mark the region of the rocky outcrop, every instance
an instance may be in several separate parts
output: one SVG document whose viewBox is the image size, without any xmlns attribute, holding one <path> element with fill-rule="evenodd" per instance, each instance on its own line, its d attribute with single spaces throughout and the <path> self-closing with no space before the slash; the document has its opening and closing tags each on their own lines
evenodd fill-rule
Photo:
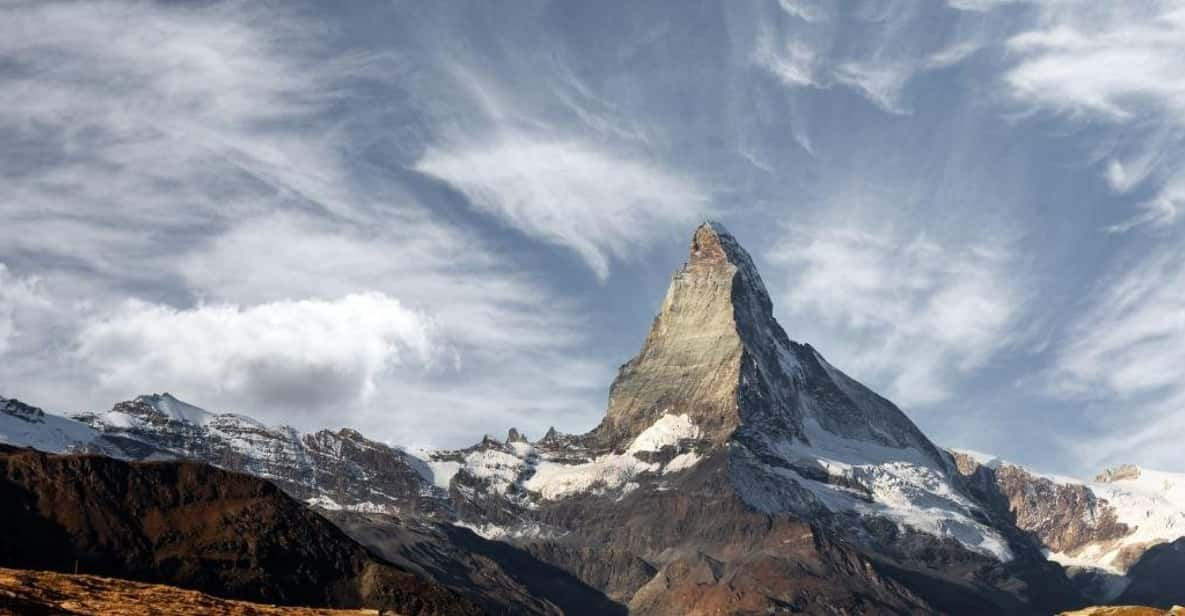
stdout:
<svg viewBox="0 0 1185 616">
<path fill-rule="evenodd" d="M 52 455 L 0 445 L 0 516 L 6 528 L 0 536 L 0 562 L 3 566 L 62 571 L 76 571 L 179 586 L 226 597 L 293 605 L 348 607 L 390 607 L 407 614 L 452 614 L 477 613 L 469 603 L 438 585 L 374 557 L 329 522 L 266 481 L 192 462 L 129 463 L 105 457 L 82 455 Z"/>
<path fill-rule="evenodd" d="M 1116 467 L 1104 469 L 1100 474 L 1096 476 L 1096 481 L 1102 483 L 1113 483 L 1119 481 L 1139 479 L 1141 472 L 1140 467 L 1130 464 L 1124 464 Z"/>
</svg>

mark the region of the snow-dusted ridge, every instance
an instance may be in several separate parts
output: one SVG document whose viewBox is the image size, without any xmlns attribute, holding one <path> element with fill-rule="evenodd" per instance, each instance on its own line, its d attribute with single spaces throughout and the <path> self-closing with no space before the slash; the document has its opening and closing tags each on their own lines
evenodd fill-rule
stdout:
<svg viewBox="0 0 1185 616">
<path fill-rule="evenodd" d="M 578 457 L 570 447 L 552 447 L 544 443 L 511 442 L 501 446 L 480 447 L 462 454 L 462 461 L 434 460 L 429 463 L 447 473 L 462 473 L 483 483 L 493 492 L 499 494 L 517 493 L 526 495 L 526 505 L 533 498 L 556 500 L 579 494 L 602 494 L 614 491 L 629 491 L 634 479 L 642 475 L 661 475 L 687 470 L 698 462 L 699 456 L 692 448 L 701 431 L 686 415 L 664 414 L 650 427 L 637 436 L 625 450 Z M 665 463 L 650 455 L 666 451 L 670 458 Z"/>
<path fill-rule="evenodd" d="M 150 394 L 117 404 L 109 411 L 79 412 L 68 418 L 46 413 L 15 401 L 0 401 L 0 441 L 50 452 L 91 452 L 132 460 L 195 459 L 230 470 L 248 473 L 271 480 L 298 499 L 326 508 L 395 513 L 411 509 L 437 510 L 445 507 L 445 490 L 431 482 L 432 471 L 427 462 L 399 449 L 369 440 L 351 429 L 303 433 L 289 426 L 268 426 L 242 414 L 210 412 L 166 394 Z"/>
</svg>

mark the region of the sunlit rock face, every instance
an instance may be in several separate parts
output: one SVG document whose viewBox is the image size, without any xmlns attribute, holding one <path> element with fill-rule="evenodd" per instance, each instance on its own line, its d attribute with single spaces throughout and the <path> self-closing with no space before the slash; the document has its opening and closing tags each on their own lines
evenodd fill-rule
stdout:
<svg viewBox="0 0 1185 616">
<path fill-rule="evenodd" d="M 598 436 L 608 442 L 627 442 L 651 425 L 663 414 L 687 415 L 700 427 L 706 440 L 718 443 L 724 441 L 741 423 L 738 395 L 745 348 L 737 323 L 749 315 L 737 311 L 737 302 L 770 304 L 760 279 L 755 279 L 749 257 L 720 226 L 708 223 L 699 227 L 693 236 L 689 260 L 674 276 L 659 312 L 639 354 L 623 366 L 611 388 L 607 415 L 597 431 Z"/>
</svg>

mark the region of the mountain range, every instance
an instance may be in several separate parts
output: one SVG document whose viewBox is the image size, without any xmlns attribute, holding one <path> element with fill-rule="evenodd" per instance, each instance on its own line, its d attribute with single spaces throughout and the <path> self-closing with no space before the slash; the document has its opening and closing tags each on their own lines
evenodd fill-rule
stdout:
<svg viewBox="0 0 1185 616">
<path fill-rule="evenodd" d="M 1185 601 L 1185 475 L 1121 465 L 1087 481 L 1048 475 L 983 454 L 936 446 L 897 406 L 832 366 L 817 349 L 790 338 L 773 316 L 772 301 L 750 256 L 720 224 L 707 222 L 694 231 L 687 262 L 677 271 L 639 353 L 618 370 L 602 422 L 585 435 L 550 432 L 533 441 L 511 427 L 505 439 L 487 436 L 468 449 L 413 451 L 375 441 L 351 429 L 303 433 L 288 426 L 267 426 L 245 415 L 208 412 L 165 393 L 141 396 L 106 410 L 53 415 L 19 400 L 0 398 L 0 441 L 63 456 L 3 451 L 7 458 L 40 468 L 77 467 L 73 488 L 59 472 L 38 483 L 10 469 L 5 481 L 33 501 L 63 491 L 88 494 L 76 501 L 106 503 L 110 525 L 129 507 L 162 507 L 148 496 L 125 500 L 95 497 L 95 477 L 181 468 L 221 487 L 255 477 L 277 487 L 272 508 L 309 510 L 309 519 L 286 513 L 283 524 L 316 527 L 316 537 L 342 535 L 337 575 L 355 603 L 367 598 L 354 581 L 364 568 L 417 576 L 433 607 L 447 600 L 505 614 L 966 613 L 1048 614 L 1089 604 L 1134 601 L 1161 606 Z M 3 552 L 5 566 L 69 567 L 63 555 L 96 554 L 95 546 L 75 539 L 44 562 L 20 561 L 16 547 Z M 132 577 L 210 591 L 209 573 L 163 573 L 158 561 Z M 70 518 L 68 499 L 22 509 L 31 527 L 46 519 Z M 234 579 L 260 580 L 271 564 L 221 566 Z M 158 493 L 174 478 L 143 479 Z M 255 524 L 244 533 L 276 533 L 274 526 Z M 190 538 L 207 530 L 163 528 Z M 107 562 L 101 571 L 116 574 L 124 565 Z"/>
</svg>

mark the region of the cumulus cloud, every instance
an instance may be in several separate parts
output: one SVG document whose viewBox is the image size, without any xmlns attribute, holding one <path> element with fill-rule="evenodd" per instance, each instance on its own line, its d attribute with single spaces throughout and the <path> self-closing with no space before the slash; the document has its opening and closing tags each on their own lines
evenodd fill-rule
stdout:
<svg viewBox="0 0 1185 616">
<path fill-rule="evenodd" d="M 272 406 L 290 405 L 295 412 L 364 401 L 374 393 L 377 382 L 386 370 L 422 368 L 429 363 L 438 349 L 430 319 L 403 307 L 399 301 L 379 293 L 353 294 L 334 300 L 308 300 L 275 302 L 246 307 L 231 305 L 202 305 L 183 310 L 137 301 L 127 302 L 118 312 L 84 323 L 79 333 L 76 355 L 96 369 L 101 386 L 133 393 L 141 390 L 145 383 L 205 399 L 254 401 Z"/>
<path fill-rule="evenodd" d="M 923 235 L 903 242 L 858 229 L 834 229 L 794 227 L 767 256 L 787 272 L 780 308 L 788 312 L 792 323 L 808 324 L 822 351 L 859 378 L 884 385 L 887 396 L 904 405 L 923 405 L 947 399 L 957 386 L 957 379 L 980 367 L 1015 340 L 1016 324 L 1026 298 L 1009 270 L 1010 257 L 993 246 L 949 247 L 927 240 Z"/>
<path fill-rule="evenodd" d="M 577 141 L 554 141 L 517 135 L 476 145 L 430 149 L 417 164 L 415 169 L 448 182 L 465 195 L 473 206 L 500 219 L 530 235 L 575 251 L 602 280 L 609 276 L 610 258 L 624 258 L 667 224 L 690 224 L 705 212 L 708 198 L 691 180 L 665 171 L 661 167 Z"/>
</svg>

